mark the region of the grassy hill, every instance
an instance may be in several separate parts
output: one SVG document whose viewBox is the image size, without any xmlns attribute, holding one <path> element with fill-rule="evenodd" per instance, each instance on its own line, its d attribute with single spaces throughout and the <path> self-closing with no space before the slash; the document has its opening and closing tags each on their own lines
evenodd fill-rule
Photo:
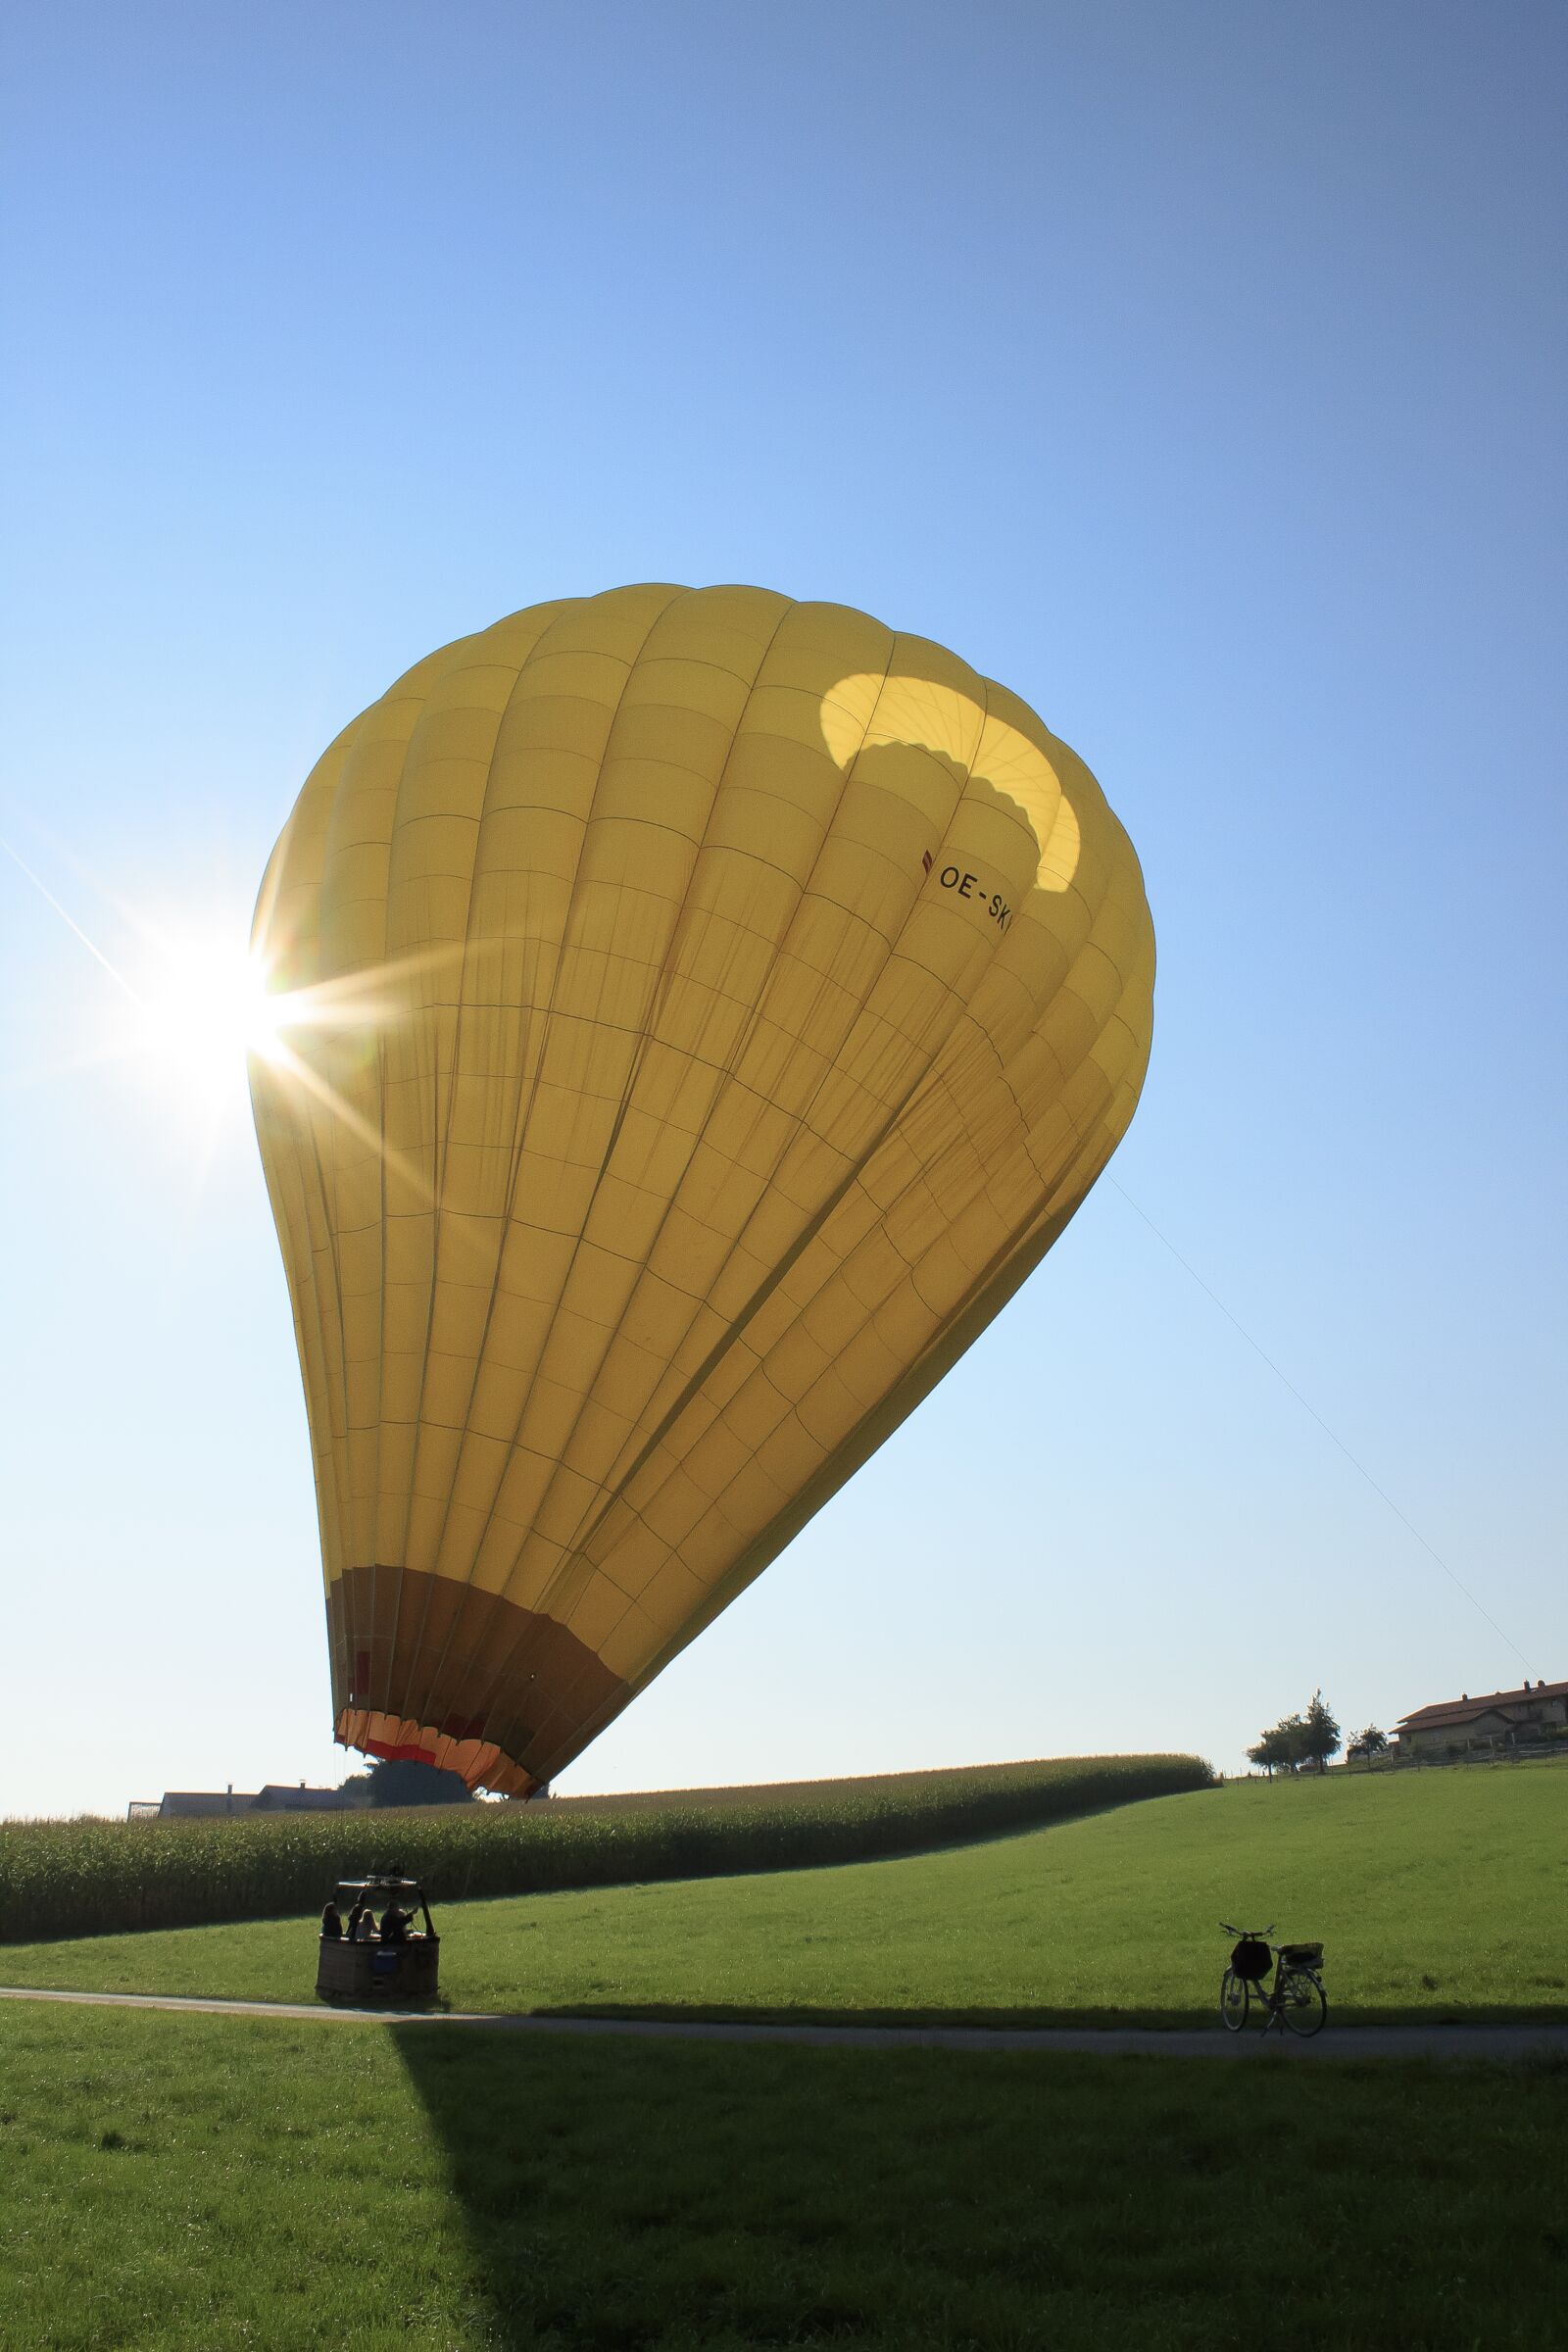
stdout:
<svg viewBox="0 0 1568 2352">
<path fill-rule="evenodd" d="M 1568 1772 L 1551 1765 L 1490 1772 L 1409 1773 L 1243 1784 L 1165 1796 L 953 1850 L 827 1869 L 569 1891 L 449 1907 L 442 1912 L 444 1995 L 454 2007 L 659 2016 L 1167 2024 L 1211 2020 L 1227 1944 L 1217 1923 L 1277 1924 L 1281 1937 L 1320 1936 L 1336 2020 L 1568 2017 L 1568 1970 L 1550 1928 L 1568 1896 Z M 310 1997 L 315 1933 L 307 1920 L 13 1947 L 0 1965 L 10 1983 L 271 1999 Z"/>
</svg>

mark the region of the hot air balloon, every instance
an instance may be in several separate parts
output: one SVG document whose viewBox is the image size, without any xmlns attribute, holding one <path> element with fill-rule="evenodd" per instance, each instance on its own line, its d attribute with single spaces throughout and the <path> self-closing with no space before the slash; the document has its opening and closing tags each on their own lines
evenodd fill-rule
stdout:
<svg viewBox="0 0 1568 2352">
<path fill-rule="evenodd" d="M 1137 858 L 1092 775 L 1022 702 L 936 645 L 847 609 L 741 587 L 638 586 L 527 609 L 422 660 L 339 735 L 311 773 L 267 868 L 254 932 L 287 1043 L 251 1066 L 256 1122 L 293 1304 L 318 1490 L 337 1739 L 378 1757 L 422 1757 L 492 1789 L 526 1795 L 559 1771 L 772 1560 L 976 1339 L 1062 1232 L 1130 1123 L 1149 1055 L 1154 950 Z"/>
</svg>

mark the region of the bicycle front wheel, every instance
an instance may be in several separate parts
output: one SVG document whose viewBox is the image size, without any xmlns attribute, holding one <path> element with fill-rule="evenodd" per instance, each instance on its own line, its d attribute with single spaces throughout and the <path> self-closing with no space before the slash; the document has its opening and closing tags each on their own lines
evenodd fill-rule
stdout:
<svg viewBox="0 0 1568 2352">
<path fill-rule="evenodd" d="M 1310 1973 L 1298 1971 L 1287 1975 L 1280 1996 L 1280 2013 L 1284 2026 L 1298 2037 L 1306 2038 L 1316 2034 L 1327 2021 L 1327 1999 L 1320 1980 Z"/>
<path fill-rule="evenodd" d="M 1249 1983 L 1232 1969 L 1227 1969 L 1222 1980 L 1220 2010 L 1222 2021 L 1228 2031 L 1234 2034 L 1242 2031 L 1247 2023 L 1250 1998 L 1250 1988 Z"/>
</svg>

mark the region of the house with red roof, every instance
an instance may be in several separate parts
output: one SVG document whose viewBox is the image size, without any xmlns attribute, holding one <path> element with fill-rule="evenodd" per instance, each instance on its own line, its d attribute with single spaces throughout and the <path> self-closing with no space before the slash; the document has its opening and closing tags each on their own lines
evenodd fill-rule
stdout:
<svg viewBox="0 0 1568 2352">
<path fill-rule="evenodd" d="M 1394 1734 L 1396 1754 L 1406 1758 L 1444 1754 L 1452 1749 L 1527 1744 L 1568 1725 L 1568 1681 L 1526 1683 L 1518 1688 L 1475 1697 L 1463 1692 L 1458 1699 L 1425 1706 L 1401 1719 Z"/>
</svg>

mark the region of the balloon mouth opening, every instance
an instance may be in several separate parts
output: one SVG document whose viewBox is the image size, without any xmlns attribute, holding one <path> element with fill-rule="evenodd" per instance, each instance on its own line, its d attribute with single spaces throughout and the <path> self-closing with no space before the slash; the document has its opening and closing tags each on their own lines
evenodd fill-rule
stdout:
<svg viewBox="0 0 1568 2352">
<path fill-rule="evenodd" d="M 597 1652 L 559 1621 L 458 1580 L 393 1563 L 349 1567 L 329 1583 L 326 1594 L 337 1740 L 377 1759 L 418 1761 L 458 1774 L 467 1787 L 522 1798 L 533 1794 L 588 1742 L 630 1695 L 629 1687 L 609 1670 Z"/>
<path fill-rule="evenodd" d="M 468 1788 L 526 1798 L 544 1784 L 494 1743 L 476 1737 L 459 1737 L 448 1731 L 380 1711 L 347 1706 L 339 1712 L 335 1727 L 336 1741 L 379 1761 L 415 1761 L 459 1774 Z"/>
</svg>

